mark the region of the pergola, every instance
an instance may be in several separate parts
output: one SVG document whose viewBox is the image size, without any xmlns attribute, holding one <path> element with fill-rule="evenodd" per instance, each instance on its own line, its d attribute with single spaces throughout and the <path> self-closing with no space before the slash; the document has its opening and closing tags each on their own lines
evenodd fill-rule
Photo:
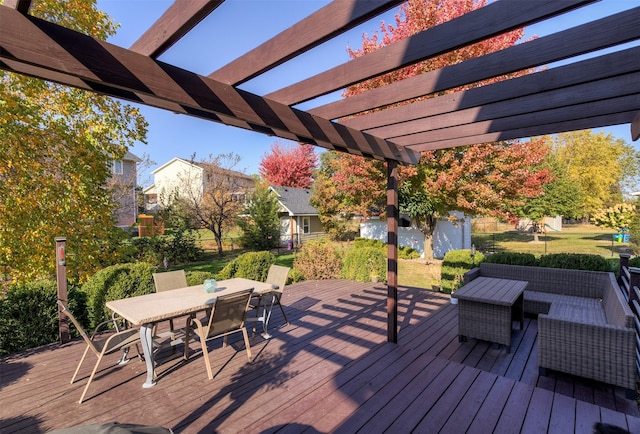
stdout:
<svg viewBox="0 0 640 434">
<path fill-rule="evenodd" d="M 397 166 L 417 163 L 422 151 L 631 123 L 632 139 L 640 137 L 640 46 L 602 54 L 600 50 L 640 39 L 640 6 L 540 38 L 357 95 L 303 111 L 295 106 L 357 83 L 527 25 L 544 21 L 594 2 L 590 0 L 500 0 L 438 26 L 263 96 L 241 90 L 240 85 L 401 4 L 401 0 L 336 0 L 206 77 L 160 61 L 158 57 L 222 4 L 224 0 L 178 0 L 129 48 L 118 47 L 29 15 L 31 0 L 6 0 L 0 8 L 0 68 L 115 97 L 274 136 L 386 161 L 388 179 L 387 196 L 388 246 L 388 341 L 397 341 L 397 244 L 398 218 Z M 525 69 L 547 65 L 564 59 L 564 65 L 476 88 L 397 105 L 401 103 Z M 596 55 L 583 61 L 576 57 L 594 51 Z M 381 112 L 374 109 L 396 105 Z"/>
</svg>

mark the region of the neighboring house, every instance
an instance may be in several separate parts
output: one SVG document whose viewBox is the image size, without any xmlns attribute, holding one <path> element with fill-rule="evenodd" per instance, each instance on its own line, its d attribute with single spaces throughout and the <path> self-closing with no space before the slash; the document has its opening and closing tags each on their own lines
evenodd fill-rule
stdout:
<svg viewBox="0 0 640 434">
<path fill-rule="evenodd" d="M 162 209 L 168 205 L 174 192 L 179 194 L 187 189 L 185 182 L 190 183 L 193 191 L 201 195 L 207 183 L 206 163 L 192 162 L 176 157 L 151 172 L 154 178 L 154 183 L 143 190 L 145 201 L 145 211 L 153 213 Z M 241 202 L 246 202 L 248 193 L 254 186 L 254 179 L 250 176 L 243 173 L 226 169 L 216 168 L 216 173 L 230 178 L 237 187 L 237 192 L 234 197 Z"/>
<path fill-rule="evenodd" d="M 451 250 L 467 249 L 471 249 L 471 218 L 459 212 L 450 212 L 450 215 L 454 215 L 458 219 L 454 222 L 444 218 L 437 221 L 435 230 L 433 236 L 433 254 L 434 258 L 443 258 L 446 253 Z M 424 258 L 424 234 L 416 227 L 412 225 L 405 227 L 398 227 L 398 245 L 405 247 L 410 247 L 419 252 Z M 374 218 L 360 224 L 360 236 L 364 238 L 377 239 L 386 243 L 387 241 L 387 221 Z"/>
<path fill-rule="evenodd" d="M 290 240 L 295 245 L 302 244 L 306 241 L 324 235 L 318 212 L 309 202 L 311 194 L 311 190 L 307 189 L 276 186 L 270 186 L 270 188 L 277 196 L 281 208 L 280 217 L 281 234 L 280 237 L 281 245 L 288 245 Z"/>
<path fill-rule="evenodd" d="M 127 152 L 122 160 L 113 160 L 111 169 L 112 175 L 108 183 L 113 186 L 114 192 L 114 198 L 119 204 L 115 212 L 115 217 L 117 222 L 117 226 L 127 228 L 135 224 L 138 212 L 137 207 L 136 191 L 137 177 L 137 163 L 141 161 L 139 158 L 130 152 Z"/>
</svg>

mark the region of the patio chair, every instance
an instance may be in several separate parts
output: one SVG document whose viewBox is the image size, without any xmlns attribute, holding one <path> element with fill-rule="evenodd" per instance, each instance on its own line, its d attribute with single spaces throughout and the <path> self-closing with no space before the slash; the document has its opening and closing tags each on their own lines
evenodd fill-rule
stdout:
<svg viewBox="0 0 640 434">
<path fill-rule="evenodd" d="M 140 334 L 138 329 L 131 328 L 127 329 L 122 329 L 118 328 L 117 323 L 121 318 L 115 317 L 111 320 L 100 323 L 96 328 L 91 336 L 88 335 L 65 304 L 59 299 L 58 304 L 62 308 L 62 312 L 69 318 L 85 341 L 87 346 L 71 380 L 71 384 L 73 384 L 84 361 L 90 349 L 98 358 L 78 403 L 82 403 L 89 387 L 97 371 L 99 365 L 105 355 L 121 350 L 127 349 L 133 345 L 135 345 L 138 357 L 142 360 L 137 344 L 140 340 Z M 96 337 L 100 328 L 110 323 L 116 325 L 116 332 L 104 337 Z M 129 361 L 124 356 L 119 363 L 120 365 Z"/>
<path fill-rule="evenodd" d="M 207 347 L 207 341 L 217 338 L 223 337 L 223 346 L 226 346 L 228 335 L 239 332 L 243 334 L 248 360 L 252 360 L 251 350 L 245 323 L 246 314 L 253 289 L 247 289 L 242 291 L 222 296 L 218 296 L 207 317 L 200 319 L 196 317 L 190 317 L 187 321 L 186 327 L 184 359 L 187 360 L 189 356 L 189 340 L 192 330 L 196 333 L 200 341 L 207 371 L 209 379 L 213 379 L 212 370 Z"/>
<path fill-rule="evenodd" d="M 283 315 L 286 325 L 290 324 L 281 302 L 282 297 L 290 269 L 291 268 L 277 265 L 271 265 L 265 282 L 273 285 L 274 290 L 268 293 L 254 296 L 251 301 L 250 306 L 255 310 L 256 318 L 259 317 L 260 308 L 265 309 L 265 333 L 267 333 L 266 326 L 269 320 L 268 316 L 272 315 L 270 309 L 268 313 L 266 309 L 270 306 L 278 305 Z"/>
<path fill-rule="evenodd" d="M 161 292 L 186 287 L 188 286 L 184 269 L 159 273 L 153 273 L 153 276 L 156 292 Z M 174 327 L 173 318 L 167 321 L 169 321 L 171 340 L 174 341 L 176 336 L 176 330 Z M 165 337 L 161 335 L 160 337 Z M 154 334 L 155 336 L 155 329 Z"/>
</svg>

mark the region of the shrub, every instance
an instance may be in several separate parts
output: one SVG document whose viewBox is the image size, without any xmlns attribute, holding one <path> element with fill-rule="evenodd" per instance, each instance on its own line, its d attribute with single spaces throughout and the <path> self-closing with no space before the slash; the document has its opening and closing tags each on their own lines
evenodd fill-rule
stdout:
<svg viewBox="0 0 640 434">
<path fill-rule="evenodd" d="M 484 260 L 484 255 L 478 251 L 472 261 L 470 250 L 451 250 L 445 254 L 441 268 L 441 291 L 447 293 L 454 291 L 462 285 L 463 277 L 464 273 L 471 269 L 476 265 Z"/>
<path fill-rule="evenodd" d="M 346 279 L 367 282 L 371 281 L 373 275 L 386 280 L 386 257 L 382 250 L 378 247 L 363 247 L 350 249 L 345 255 L 342 266 L 341 277 Z"/>
<path fill-rule="evenodd" d="M 191 286 L 203 284 L 205 280 L 210 279 L 216 279 L 217 277 L 215 273 L 206 271 L 186 271 L 187 286 Z"/>
<path fill-rule="evenodd" d="M 636 257 L 630 259 L 629 262 L 629 267 L 640 267 L 640 256 L 636 256 Z"/>
<path fill-rule="evenodd" d="M 178 230 L 171 236 L 157 236 L 137 238 L 132 240 L 132 244 L 135 249 L 132 259 L 157 265 L 163 264 L 165 257 L 169 263 L 174 264 L 194 262 L 202 259 L 204 252 L 197 244 L 197 232 L 190 230 Z"/>
<path fill-rule="evenodd" d="M 301 282 L 305 280 L 303 273 L 299 270 L 295 268 L 292 268 L 289 272 L 287 283 L 287 285 L 296 283 Z"/>
<path fill-rule="evenodd" d="M 95 327 L 99 323 L 110 318 L 111 312 L 104 306 L 107 301 L 156 292 L 152 275 L 155 270 L 154 266 L 148 263 L 130 263 L 111 266 L 101 270 L 93 276 L 82 286 L 82 291 L 87 295 L 87 308 L 91 327 Z"/>
<path fill-rule="evenodd" d="M 16 352 L 55 342 L 59 339 L 57 298 L 57 285 L 55 280 L 40 280 L 25 285 L 11 286 L 7 292 L 6 297 L 0 300 L 0 355 L 7 355 Z M 68 286 L 68 301 L 69 307 L 77 316 L 79 321 L 85 326 L 87 325 L 86 310 L 86 304 L 84 294 L 76 290 L 74 286 Z M 69 332 L 75 337 L 78 333 L 72 325 Z"/>
<path fill-rule="evenodd" d="M 420 253 L 411 247 L 406 246 L 402 246 L 400 247 L 399 248 L 398 257 L 401 259 L 415 259 L 420 257 Z"/>
<path fill-rule="evenodd" d="M 217 279 L 222 280 L 237 277 L 243 277 L 249 279 L 260 281 L 265 281 L 269 270 L 270 266 L 274 264 L 276 259 L 274 255 L 266 251 L 260 252 L 248 252 L 239 256 L 229 263 L 217 274 Z"/>
<path fill-rule="evenodd" d="M 507 252 L 501 252 L 489 255 L 484 258 L 484 262 L 491 263 L 513 265 L 534 266 L 538 265 L 538 261 L 534 255 L 529 253 Z"/>
<path fill-rule="evenodd" d="M 594 271 L 610 271 L 610 266 L 606 259 L 601 256 L 592 254 L 557 253 L 559 254 L 550 254 L 541 256 L 537 264 L 542 267 L 569 269 L 587 270 Z"/>
<path fill-rule="evenodd" d="M 386 249 L 387 245 L 387 244 L 379 240 L 375 239 L 371 239 L 358 237 L 354 241 L 354 248 L 359 248 L 370 247 L 382 249 Z"/>
<path fill-rule="evenodd" d="M 302 248 L 294 260 L 294 268 L 299 270 L 306 280 L 315 280 L 339 278 L 341 270 L 342 256 L 342 251 L 338 246 L 324 239 L 317 239 L 304 244 Z"/>
</svg>

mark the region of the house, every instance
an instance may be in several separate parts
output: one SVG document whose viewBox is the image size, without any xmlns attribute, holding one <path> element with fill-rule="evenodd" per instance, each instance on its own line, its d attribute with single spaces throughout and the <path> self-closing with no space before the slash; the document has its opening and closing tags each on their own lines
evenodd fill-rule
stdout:
<svg viewBox="0 0 640 434">
<path fill-rule="evenodd" d="M 114 199 L 118 204 L 115 213 L 116 225 L 120 227 L 127 228 L 135 224 L 138 212 L 137 205 L 136 191 L 137 177 L 137 163 L 141 161 L 139 157 L 127 151 L 122 160 L 112 160 L 111 165 L 111 177 L 108 184 L 113 187 L 114 195 Z"/>
<path fill-rule="evenodd" d="M 434 258 L 443 258 L 446 253 L 451 250 L 467 249 L 471 249 L 471 218 L 460 212 L 450 212 L 450 217 L 455 217 L 454 219 L 448 218 L 442 218 L 437 221 L 433 236 L 433 254 Z M 406 221 L 407 225 L 401 225 L 398 229 L 398 246 L 411 247 L 418 252 L 424 257 L 424 234 L 406 219 L 401 219 L 401 221 Z M 376 218 L 372 218 L 360 224 L 360 236 L 364 238 L 377 239 L 386 243 L 388 234 L 387 221 Z"/>
<path fill-rule="evenodd" d="M 281 245 L 288 245 L 290 240 L 293 246 L 304 243 L 306 240 L 317 238 L 325 234 L 322 227 L 317 210 L 308 202 L 311 195 L 311 189 L 306 189 L 289 187 L 273 186 L 269 187 L 277 196 L 281 208 L 280 215 L 280 224 L 281 230 L 280 241 Z"/>
<path fill-rule="evenodd" d="M 205 163 L 189 161 L 176 157 L 151 172 L 154 178 L 154 183 L 143 190 L 145 201 L 145 212 L 155 213 L 170 204 L 174 194 L 184 194 L 191 193 L 201 197 L 206 186 L 215 186 L 218 180 L 234 187 L 237 191 L 233 193 L 234 200 L 245 202 L 249 191 L 254 188 L 254 179 L 250 176 L 240 172 L 212 166 Z"/>
</svg>

